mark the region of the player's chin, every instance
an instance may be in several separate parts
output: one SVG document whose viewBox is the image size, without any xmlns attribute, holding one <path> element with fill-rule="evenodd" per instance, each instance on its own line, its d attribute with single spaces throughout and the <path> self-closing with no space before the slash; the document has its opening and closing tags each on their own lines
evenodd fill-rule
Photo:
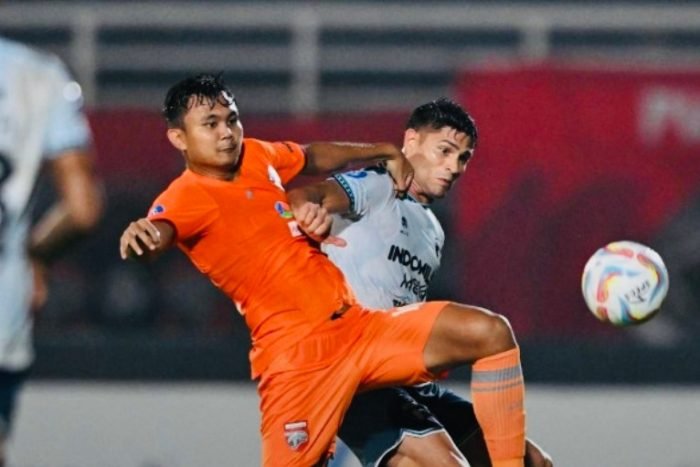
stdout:
<svg viewBox="0 0 700 467">
<path fill-rule="evenodd" d="M 219 151 L 219 156 L 222 163 L 227 164 L 233 164 L 233 165 L 237 164 L 240 154 L 239 152 L 228 150 Z"/>
<path fill-rule="evenodd" d="M 445 197 L 448 192 L 450 187 L 448 186 L 441 185 L 439 186 L 434 188 L 429 196 L 434 199 L 440 199 L 444 197 Z"/>
</svg>

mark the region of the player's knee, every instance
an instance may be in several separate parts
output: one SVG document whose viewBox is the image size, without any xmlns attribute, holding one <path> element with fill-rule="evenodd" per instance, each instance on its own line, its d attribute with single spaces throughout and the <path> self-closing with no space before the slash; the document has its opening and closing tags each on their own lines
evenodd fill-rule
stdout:
<svg viewBox="0 0 700 467">
<path fill-rule="evenodd" d="M 507 318 L 499 314 L 483 309 L 469 307 L 469 313 L 464 314 L 460 324 L 464 328 L 462 334 L 465 345 L 472 349 L 477 348 L 481 358 L 511 349 L 515 347 L 516 343 L 512 328 Z"/>
<path fill-rule="evenodd" d="M 494 354 L 495 353 L 502 352 L 514 348 L 516 343 L 513 331 L 509 321 L 505 316 L 498 314 L 493 314 L 490 318 L 489 326 L 491 327 L 491 331 L 488 335 L 492 337 L 489 342 L 490 348 Z"/>
</svg>

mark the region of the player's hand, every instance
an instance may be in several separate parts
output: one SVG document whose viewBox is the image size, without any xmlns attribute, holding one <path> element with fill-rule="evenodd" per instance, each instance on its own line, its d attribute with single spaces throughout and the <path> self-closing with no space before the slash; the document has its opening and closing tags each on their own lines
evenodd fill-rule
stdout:
<svg viewBox="0 0 700 467">
<path fill-rule="evenodd" d="M 316 242 L 330 244 L 341 247 L 346 246 L 346 241 L 342 238 L 330 235 L 332 221 L 332 217 L 324 207 L 312 202 L 304 202 L 297 206 L 292 205 L 292 211 L 300 229 L 308 236 Z"/>
<path fill-rule="evenodd" d="M 414 171 L 412 166 L 401 151 L 397 156 L 384 162 L 385 166 L 394 182 L 394 187 L 397 193 L 400 197 L 404 196 L 410 187 L 414 176 Z"/>
<path fill-rule="evenodd" d="M 161 234 L 159 230 L 151 221 L 146 218 L 142 218 L 133 222 L 126 228 L 121 237 L 120 242 L 120 255 L 122 259 L 126 259 L 132 256 L 142 257 L 144 253 L 158 249 L 161 245 Z"/>
</svg>

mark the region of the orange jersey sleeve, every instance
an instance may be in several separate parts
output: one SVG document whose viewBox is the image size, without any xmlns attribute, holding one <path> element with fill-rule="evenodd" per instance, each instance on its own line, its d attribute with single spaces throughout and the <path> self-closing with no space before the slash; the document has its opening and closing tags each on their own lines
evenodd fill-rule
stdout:
<svg viewBox="0 0 700 467">
<path fill-rule="evenodd" d="M 198 269 L 234 301 L 238 309 L 244 316 L 253 340 L 251 359 L 254 377 L 264 370 L 277 352 L 292 345 L 311 333 L 319 324 L 344 305 L 356 301 L 339 269 L 301 234 L 289 207 L 282 183 L 292 178 L 304 167 L 304 153 L 300 145 L 292 143 L 271 143 L 245 138 L 238 175 L 232 180 L 226 181 L 203 176 L 187 170 L 157 198 L 149 213 L 149 219 L 168 221 L 175 227 L 178 245 Z"/>
<path fill-rule="evenodd" d="M 208 194 L 202 188 L 185 183 L 182 176 L 173 182 L 153 203 L 147 216 L 149 220 L 160 220 L 169 222 L 175 229 L 177 233 L 177 238 L 193 238 L 201 233 L 216 220 L 219 214 L 216 204 Z"/>
<path fill-rule="evenodd" d="M 285 185 L 297 175 L 299 174 L 304 167 L 306 162 L 306 158 L 304 150 L 299 144 L 291 142 L 276 142 L 272 143 L 257 140 L 264 153 L 272 165 L 279 175 L 281 184 Z"/>
</svg>

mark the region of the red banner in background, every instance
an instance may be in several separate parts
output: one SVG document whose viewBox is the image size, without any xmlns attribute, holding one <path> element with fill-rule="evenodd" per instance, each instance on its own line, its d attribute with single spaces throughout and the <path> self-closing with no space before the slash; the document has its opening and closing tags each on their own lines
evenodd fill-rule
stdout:
<svg viewBox="0 0 700 467">
<path fill-rule="evenodd" d="M 91 113 L 91 122 L 98 154 L 98 170 L 108 178 L 131 179 L 152 179 L 158 181 L 169 181 L 184 168 L 182 158 L 167 140 L 165 122 L 156 112 L 141 110 L 102 110 Z M 402 133 L 407 115 L 398 112 L 373 114 L 366 116 L 354 115 L 332 115 L 319 119 L 299 119 L 275 116 L 249 116 L 242 111 L 245 136 L 268 140 L 288 140 L 304 143 L 316 141 L 392 141 L 398 144 L 402 139 Z"/>
<path fill-rule="evenodd" d="M 435 290 L 468 303 L 484 305 L 509 316 L 519 336 L 594 335 L 613 331 L 598 322 L 585 310 L 580 293 L 580 274 L 587 257 L 610 240 L 628 239 L 652 243 L 675 214 L 700 190 L 700 72 L 642 71 L 541 66 L 537 67 L 507 67 L 461 73 L 456 94 L 477 120 L 481 138 L 476 155 L 464 177 L 449 198 L 448 253 Z M 133 193 L 146 187 L 150 197 L 182 170 L 182 159 L 168 144 L 162 119 L 154 112 L 117 110 L 96 112 L 91 116 L 98 150 L 98 167 L 113 191 Z M 246 134 L 262 139 L 307 142 L 318 140 L 383 141 L 400 142 L 409 107 L 402 112 L 361 115 L 333 115 L 311 120 L 276 117 L 247 116 L 242 108 Z"/>
<path fill-rule="evenodd" d="M 700 71 L 639 71 L 546 65 L 529 67 L 507 67 L 463 72 L 458 80 L 457 97 L 476 118 L 480 132 L 480 145 L 463 182 L 457 187 L 454 236 L 463 240 L 462 300 L 478 299 L 511 317 L 516 329 L 524 333 L 551 335 L 603 332 L 603 328 L 587 315 L 580 297 L 580 274 L 587 257 L 610 240 L 627 239 L 650 243 L 700 188 Z"/>
</svg>

